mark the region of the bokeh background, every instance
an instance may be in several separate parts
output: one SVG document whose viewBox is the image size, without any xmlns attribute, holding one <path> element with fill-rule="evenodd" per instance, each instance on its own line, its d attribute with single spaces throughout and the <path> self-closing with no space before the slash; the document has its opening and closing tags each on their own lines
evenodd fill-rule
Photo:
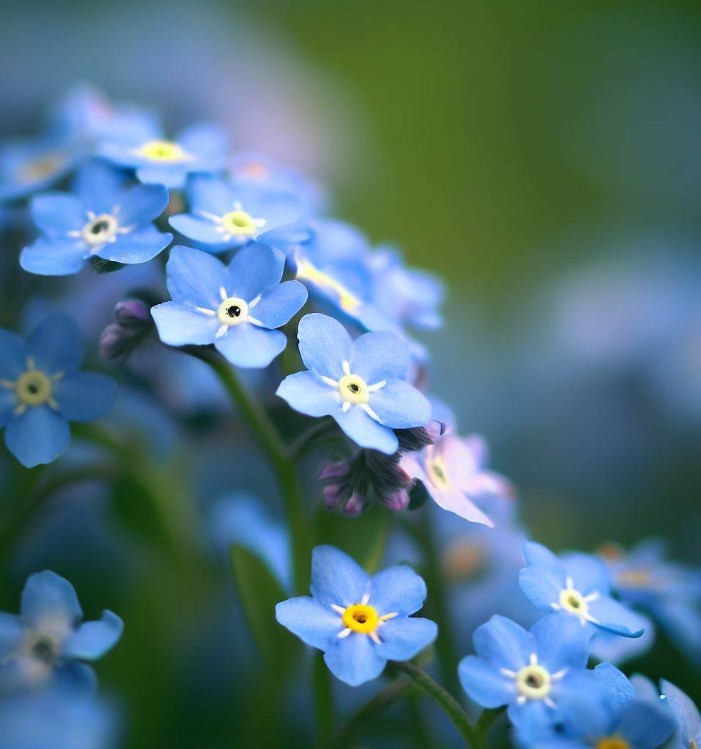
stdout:
<svg viewBox="0 0 701 749">
<path fill-rule="evenodd" d="M 652 534 L 667 538 L 674 558 L 701 565 L 701 39 L 701 4 L 681 1 L 457 2 L 414 0 L 257 0 L 249 2 L 39 3 L 33 1 L 0 8 L 0 128 L 5 136 L 35 129 L 42 108 L 76 81 L 93 82 L 110 96 L 161 109 L 173 127 L 192 120 L 222 119 L 239 148 L 266 151 L 329 185 L 340 216 L 363 227 L 374 241 L 397 243 L 411 263 L 441 274 L 449 285 L 445 328 L 424 339 L 434 353 L 433 389 L 458 413 L 461 430 L 488 436 L 495 465 L 518 485 L 523 518 L 535 537 L 555 548 L 591 548 L 612 538 L 627 545 Z M 132 746 L 218 746 L 229 730 L 217 712 L 224 700 L 206 667 L 188 687 L 162 694 L 170 634 L 154 627 L 148 643 L 125 647 L 128 655 L 105 662 L 104 679 L 132 719 Z M 125 555 L 96 519 L 93 537 L 68 556 L 55 543 L 74 526 L 64 513 L 14 567 L 9 591 L 18 591 L 24 574 L 39 563 L 62 567 L 84 582 L 87 599 L 106 606 L 110 587 L 128 608 L 132 632 L 146 611 L 173 604 L 171 595 L 157 601 L 161 569 L 142 561 L 129 577 L 140 582 L 143 597 L 127 597 L 109 567 Z M 701 687 L 665 638 L 641 665 L 652 677 L 665 673 L 700 699 Z M 229 629 L 224 619 L 193 651 L 191 661 L 216 662 L 216 639 Z M 196 595 L 171 614 L 180 622 L 197 603 Z M 236 682 L 236 675 L 220 664 L 221 679 Z M 210 706 L 182 712 L 193 700 Z M 185 679 L 182 662 L 169 676 Z M 205 731 L 184 714 L 211 725 Z M 170 613 L 157 620 L 167 629 Z"/>
</svg>

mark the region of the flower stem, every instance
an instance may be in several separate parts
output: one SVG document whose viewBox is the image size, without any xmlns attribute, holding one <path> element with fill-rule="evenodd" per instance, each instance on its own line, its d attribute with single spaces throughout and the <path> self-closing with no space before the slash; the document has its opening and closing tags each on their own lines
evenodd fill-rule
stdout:
<svg viewBox="0 0 701 749">
<path fill-rule="evenodd" d="M 484 709 L 479 716 L 475 725 L 475 740 L 474 749 L 487 749 L 487 740 L 491 727 L 496 721 L 505 711 L 505 707 L 490 709 Z"/>
<path fill-rule="evenodd" d="M 315 654 L 313 669 L 313 680 L 316 710 L 316 720 L 318 735 L 318 749 L 331 749 L 335 746 L 332 740 L 334 727 L 334 704 L 332 686 L 330 682 L 330 674 L 321 654 Z"/>
<path fill-rule="evenodd" d="M 289 445 L 288 455 L 291 460 L 297 460 L 316 442 L 326 436 L 338 431 L 334 420 L 330 418 L 322 418 L 300 435 Z"/>
</svg>

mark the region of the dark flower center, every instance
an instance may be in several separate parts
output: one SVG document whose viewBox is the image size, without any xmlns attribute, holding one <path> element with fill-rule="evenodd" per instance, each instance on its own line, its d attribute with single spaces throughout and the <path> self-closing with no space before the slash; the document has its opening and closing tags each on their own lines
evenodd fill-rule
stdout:
<svg viewBox="0 0 701 749">
<path fill-rule="evenodd" d="M 232 305 L 227 308 L 227 312 L 228 316 L 232 318 L 239 317 L 241 314 L 241 308 L 237 305 Z"/>
</svg>

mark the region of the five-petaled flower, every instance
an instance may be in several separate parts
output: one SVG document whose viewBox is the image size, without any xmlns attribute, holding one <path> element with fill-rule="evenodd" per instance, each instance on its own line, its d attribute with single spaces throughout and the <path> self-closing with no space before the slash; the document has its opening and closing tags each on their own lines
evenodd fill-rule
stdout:
<svg viewBox="0 0 701 749">
<path fill-rule="evenodd" d="M 389 660 L 406 660 L 412 658 L 431 643 L 437 635 L 437 625 L 430 620 L 410 616 L 422 607 L 426 594 L 425 582 L 407 566 L 400 565 L 389 568 L 371 577 L 349 556 L 332 546 L 317 546 L 312 553 L 311 596 L 295 597 L 276 605 L 276 619 L 307 644 L 323 651 L 326 664 L 336 677 L 354 687 L 378 677 Z"/>
<path fill-rule="evenodd" d="M 392 430 L 425 426 L 431 417 L 431 405 L 425 396 L 405 381 L 410 365 L 410 354 L 406 343 L 394 332 L 367 333 L 353 341 L 342 324 L 330 317 L 315 313 L 305 316 L 300 322 L 298 331 L 300 355 L 309 370 L 290 375 L 279 386 L 277 393 L 299 412 L 316 417 L 331 415 L 347 435 L 360 446 L 391 454 L 398 449 L 398 439 Z"/>
<path fill-rule="evenodd" d="M 30 467 L 54 461 L 66 447 L 70 439 L 69 421 L 92 421 L 104 415 L 112 406 L 117 396 L 117 385 L 112 379 L 103 375 L 78 371 L 83 355 L 79 331 L 73 319 L 63 315 L 54 315 L 41 322 L 30 334 L 26 342 L 14 333 L 0 329 L 0 427 L 5 427 L 5 442 L 8 448 L 23 465 Z"/>
</svg>

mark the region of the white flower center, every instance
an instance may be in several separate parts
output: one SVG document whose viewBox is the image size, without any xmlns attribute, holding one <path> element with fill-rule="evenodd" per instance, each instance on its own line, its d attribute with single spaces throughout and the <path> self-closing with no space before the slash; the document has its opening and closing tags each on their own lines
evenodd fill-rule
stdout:
<svg viewBox="0 0 701 749">
<path fill-rule="evenodd" d="M 92 216 L 82 229 L 81 235 L 85 242 L 92 247 L 102 246 L 107 243 L 115 241 L 119 232 L 119 225 L 115 216 L 111 214 L 102 214 L 97 216 Z"/>
<path fill-rule="evenodd" d="M 600 593 L 594 592 L 585 596 L 574 587 L 574 580 L 569 576 L 566 580 L 566 587 L 560 591 L 558 601 L 551 603 L 551 607 L 556 611 L 564 611 L 579 618 L 582 625 L 588 622 L 597 624 L 598 620 L 593 617 L 589 612 L 589 604 L 598 599 Z"/>
<path fill-rule="evenodd" d="M 347 412 L 352 406 L 359 406 L 372 418 L 382 425 L 382 420 L 369 404 L 372 394 L 383 388 L 386 384 L 386 379 L 370 385 L 361 377 L 351 372 L 349 361 L 342 361 L 342 368 L 344 375 L 338 381 L 326 376 L 320 377 L 326 384 L 334 388 L 338 399 L 341 403 L 343 412 Z"/>
<path fill-rule="evenodd" d="M 549 707 L 554 708 L 555 704 L 550 696 L 553 683 L 563 678 L 568 671 L 565 669 L 553 674 L 539 664 L 537 654 L 533 653 L 530 657 L 530 663 L 516 672 L 505 668 L 500 669 L 502 674 L 513 680 L 518 695 L 516 700 L 518 705 L 523 705 L 529 700 L 541 700 Z"/>
<path fill-rule="evenodd" d="M 248 321 L 248 316 L 249 304 L 244 300 L 237 297 L 228 297 L 221 302 L 217 309 L 216 314 L 217 318 L 222 325 L 230 326 L 234 326 Z"/>
</svg>

